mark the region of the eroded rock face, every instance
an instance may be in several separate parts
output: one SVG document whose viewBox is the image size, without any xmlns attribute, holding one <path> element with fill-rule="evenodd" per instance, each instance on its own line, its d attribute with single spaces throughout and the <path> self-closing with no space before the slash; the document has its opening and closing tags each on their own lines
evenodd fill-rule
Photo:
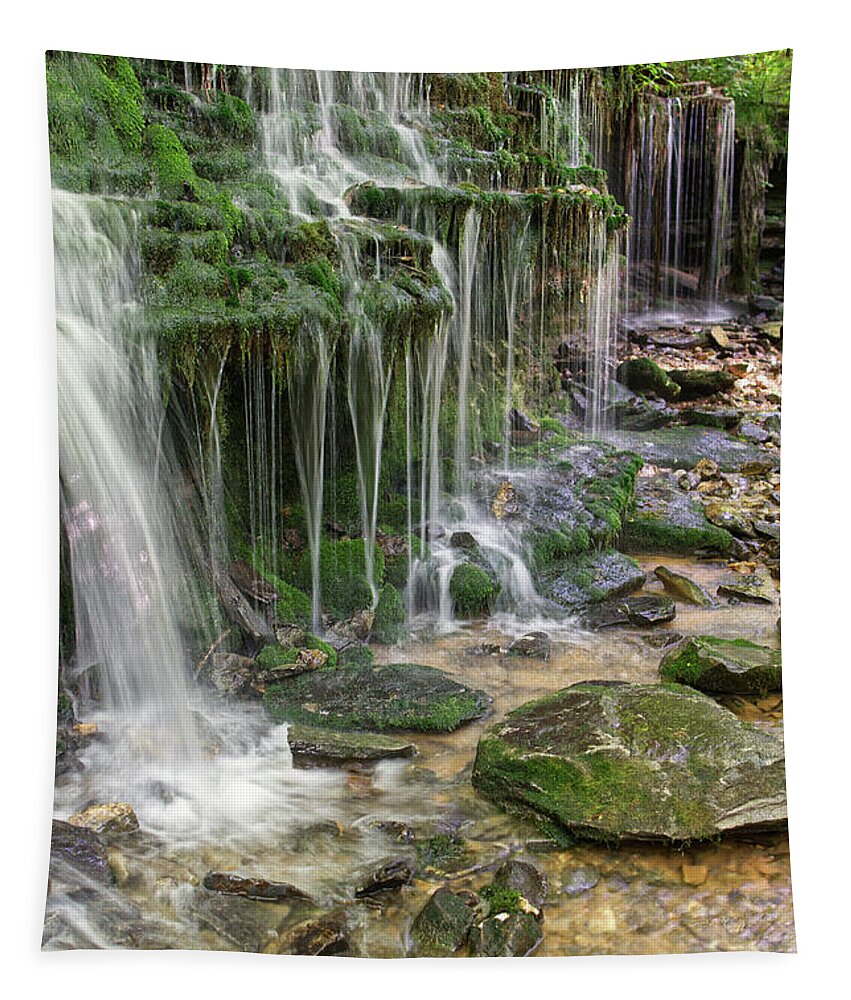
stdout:
<svg viewBox="0 0 851 1000">
<path fill-rule="evenodd" d="M 609 841 L 638 840 L 677 842 L 710 838 L 720 834 L 778 828 L 786 823 L 785 769 L 781 740 L 740 720 L 706 696 L 680 685 L 597 684 L 579 684 L 518 708 L 486 732 L 479 742 L 472 780 L 476 789 L 502 806 L 536 820 L 551 837 L 577 836 Z"/>
<path fill-rule="evenodd" d="M 323 670 L 289 679 L 268 689 L 264 699 L 269 710 L 275 719 L 343 731 L 357 729 L 380 732 L 388 730 L 451 731 L 464 722 L 481 717 L 488 710 L 491 700 L 484 692 L 468 688 L 435 668 L 413 664 L 394 664 L 382 666 Z"/>
<path fill-rule="evenodd" d="M 689 639 L 665 655 L 660 664 L 661 679 L 688 685 L 707 692 L 742 693 L 759 693 L 781 689 L 781 655 L 779 651 L 744 640 L 729 640 L 708 636 L 696 636 Z"/>
</svg>

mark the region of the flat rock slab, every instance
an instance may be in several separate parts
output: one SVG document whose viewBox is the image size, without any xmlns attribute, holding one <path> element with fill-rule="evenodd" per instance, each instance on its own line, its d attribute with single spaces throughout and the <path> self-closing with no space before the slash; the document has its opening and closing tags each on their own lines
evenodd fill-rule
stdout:
<svg viewBox="0 0 851 1000">
<path fill-rule="evenodd" d="M 597 682 L 577 685 L 519 707 L 480 738 L 471 782 L 480 792 L 510 811 L 518 812 L 537 822 L 548 835 L 566 842 L 576 836 L 612 842 L 642 840 L 678 843 L 715 837 L 721 834 L 782 828 L 786 821 L 785 771 L 782 742 L 772 735 L 741 721 L 706 695 L 679 685 L 639 685 Z"/>
<path fill-rule="evenodd" d="M 268 689 L 264 697 L 265 704 L 275 719 L 342 731 L 359 730 L 382 732 L 390 730 L 451 731 L 463 723 L 480 717 L 488 711 L 492 699 L 484 692 L 466 687 L 438 669 L 415 664 L 394 664 L 380 666 L 327 669 L 289 679 Z"/>
<path fill-rule="evenodd" d="M 732 598 L 739 601 L 770 605 L 775 603 L 776 590 L 770 578 L 759 574 L 738 574 L 721 582 L 717 589 L 717 594 L 722 597 Z"/>
<path fill-rule="evenodd" d="M 712 524 L 706 517 L 703 504 L 695 494 L 682 490 L 671 473 L 663 473 L 652 476 L 640 477 L 636 482 L 635 508 L 626 521 L 620 544 L 631 552 L 692 553 L 699 551 L 727 554 L 738 544 L 728 530 Z"/>
<path fill-rule="evenodd" d="M 542 594 L 565 609 L 570 610 L 629 594 L 641 588 L 646 581 L 645 573 L 634 559 L 615 550 L 608 550 L 583 556 L 556 564 L 543 573 L 539 582 L 539 589 Z"/>
<path fill-rule="evenodd" d="M 287 737 L 294 765 L 300 767 L 323 766 L 342 766 L 348 763 L 368 763 L 390 758 L 406 758 L 416 756 L 417 746 L 411 742 L 379 734 L 352 732 L 336 732 L 318 727 L 291 724 L 288 728 Z"/>
<path fill-rule="evenodd" d="M 223 894 L 239 896 L 258 901 L 275 902 L 294 899 L 311 900 L 309 894 L 289 883 L 271 881 L 263 878 L 245 877 L 230 873 L 210 872 L 205 875 L 202 883 L 205 889 Z"/>
<path fill-rule="evenodd" d="M 646 596 L 628 597 L 616 601 L 606 602 L 587 609 L 583 612 L 581 619 L 582 626 L 594 630 L 617 626 L 648 627 L 673 621 L 676 616 L 676 607 L 674 601 L 665 596 L 647 595 Z"/>
<path fill-rule="evenodd" d="M 641 431 L 621 431 L 617 436 L 618 445 L 641 456 L 648 463 L 662 467 L 691 469 L 703 458 L 711 458 L 723 471 L 737 471 L 750 462 L 769 462 L 772 467 L 779 467 L 779 457 L 752 444 L 738 440 L 722 430 L 698 426 L 674 426 L 655 430 Z"/>
<path fill-rule="evenodd" d="M 654 571 L 655 575 L 663 584 L 667 593 L 676 599 L 686 603 L 701 606 L 711 606 L 713 602 L 707 593 L 695 582 L 686 576 L 675 572 L 663 566 L 658 566 Z"/>
<path fill-rule="evenodd" d="M 707 692 L 742 693 L 763 693 L 781 689 L 781 676 L 782 659 L 780 651 L 741 639 L 730 640 L 707 636 L 696 636 L 688 639 L 680 646 L 669 651 L 661 661 L 660 672 L 661 679 L 688 685 Z"/>
</svg>

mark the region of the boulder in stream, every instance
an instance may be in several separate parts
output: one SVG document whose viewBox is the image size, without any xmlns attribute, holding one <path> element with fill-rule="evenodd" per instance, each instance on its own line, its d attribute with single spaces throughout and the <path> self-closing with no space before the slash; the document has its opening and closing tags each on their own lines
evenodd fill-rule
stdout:
<svg viewBox="0 0 851 1000">
<path fill-rule="evenodd" d="M 688 685 L 702 691 L 730 693 L 764 693 L 781 689 L 781 652 L 743 639 L 730 640 L 709 636 L 690 637 L 678 647 L 669 651 L 661 661 L 660 674 L 663 680 Z"/>
<path fill-rule="evenodd" d="M 696 583 L 684 575 L 675 572 L 663 566 L 659 566 L 654 569 L 654 574 L 663 584 L 667 593 L 676 599 L 687 603 L 702 606 L 711 606 L 713 602 L 707 593 Z"/>
<path fill-rule="evenodd" d="M 111 834 L 131 832 L 139 828 L 139 822 L 131 805 L 123 802 L 112 802 L 91 804 L 82 810 L 70 816 L 68 822 L 73 826 L 86 828 L 100 834 Z"/>
<path fill-rule="evenodd" d="M 418 954 L 434 957 L 456 953 L 465 943 L 474 918 L 473 910 L 465 898 L 452 892 L 446 888 L 441 888 L 434 893 L 414 920 L 410 931 Z"/>
<path fill-rule="evenodd" d="M 581 620 L 582 625 L 595 631 L 604 628 L 618 626 L 648 627 L 672 621 L 676 616 L 676 605 L 668 596 L 654 595 L 642 595 L 634 597 L 628 597 L 615 601 L 608 601 L 588 608 L 582 613 Z"/>
<path fill-rule="evenodd" d="M 323 766 L 339 767 L 351 763 L 372 763 L 382 759 L 411 757 L 417 754 L 417 746 L 409 741 L 380 734 L 357 732 L 336 732 L 318 727 L 290 724 L 288 728 L 287 737 L 294 765 L 300 767 Z"/>
<path fill-rule="evenodd" d="M 475 789 L 503 807 L 532 819 L 549 835 L 568 843 L 576 836 L 612 842 L 646 840 L 678 843 L 715 837 L 721 834 L 781 828 L 786 822 L 785 768 L 782 742 L 773 735 L 740 720 L 703 693 L 676 684 L 645 685 L 595 682 L 578 684 L 519 707 L 485 733 L 479 741 L 472 779 Z"/>
<path fill-rule="evenodd" d="M 438 669 L 415 664 L 393 664 L 373 667 L 353 667 L 331 670 L 322 670 L 288 679 L 267 689 L 263 700 L 274 719 L 343 731 L 360 730 L 383 732 L 388 730 L 451 731 L 464 722 L 480 717 L 487 712 L 492 699 L 484 692 L 466 687 Z"/>
<path fill-rule="evenodd" d="M 610 599 L 625 596 L 642 587 L 647 579 L 645 573 L 634 559 L 614 549 L 608 549 L 557 562 L 539 574 L 539 590 L 545 596 L 567 610 L 572 610 Z"/>
<path fill-rule="evenodd" d="M 507 648 L 507 655 L 512 656 L 545 660 L 549 659 L 551 647 L 551 642 L 547 633 L 542 631 L 533 631 L 518 637 Z"/>
</svg>

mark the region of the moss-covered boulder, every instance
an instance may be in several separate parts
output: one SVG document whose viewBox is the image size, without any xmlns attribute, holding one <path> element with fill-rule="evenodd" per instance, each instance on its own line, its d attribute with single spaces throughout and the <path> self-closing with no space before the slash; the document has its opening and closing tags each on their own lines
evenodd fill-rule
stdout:
<svg viewBox="0 0 851 1000">
<path fill-rule="evenodd" d="M 465 899 L 445 888 L 440 888 L 432 895 L 412 923 L 411 932 L 417 955 L 437 957 L 457 953 L 465 943 L 474 918 L 474 911 Z"/>
<path fill-rule="evenodd" d="M 435 668 L 413 664 L 394 664 L 374 667 L 355 667 L 304 674 L 270 687 L 263 698 L 267 708 L 276 720 L 340 730 L 361 730 L 382 732 L 387 730 L 452 731 L 462 723 L 483 716 L 489 708 L 491 698 L 483 692 L 466 687 Z"/>
<path fill-rule="evenodd" d="M 341 733 L 318 727 L 291 724 L 288 728 L 287 737 L 294 765 L 300 767 L 323 766 L 338 767 L 350 763 L 366 764 L 389 758 L 403 758 L 415 756 L 417 749 L 414 743 L 380 734 L 356 732 Z"/>
<path fill-rule="evenodd" d="M 627 359 L 620 363 L 616 371 L 616 380 L 636 392 L 640 393 L 651 392 L 660 398 L 670 402 L 680 396 L 680 386 L 673 381 L 669 374 L 657 364 L 648 358 Z"/>
<path fill-rule="evenodd" d="M 694 553 L 698 550 L 723 555 L 730 554 L 736 547 L 735 538 L 725 529 L 714 525 L 706 518 L 703 505 L 698 497 L 680 489 L 673 475 L 664 473 L 640 479 L 636 486 L 634 508 L 625 521 L 619 544 L 627 551 L 643 553 Z"/>
<path fill-rule="evenodd" d="M 337 541 L 323 540 L 320 545 L 319 562 L 320 591 L 323 608 L 334 618 L 340 620 L 351 617 L 355 612 L 372 606 L 373 596 L 366 573 L 366 561 L 363 539 L 344 539 Z M 301 558 L 297 569 L 295 582 L 302 591 L 311 592 L 312 567 L 309 555 L 305 553 Z M 376 548 L 374 559 L 374 580 L 379 585 L 384 582 L 384 565 L 383 554 L 380 548 Z"/>
<path fill-rule="evenodd" d="M 540 925 L 533 915 L 526 913 L 501 913 L 486 918 L 472 928 L 469 936 L 470 954 L 476 957 L 523 957 L 530 954 L 540 942 L 543 936 Z"/>
<path fill-rule="evenodd" d="M 476 789 L 508 810 L 525 815 L 562 843 L 580 837 L 609 841 L 640 840 L 680 842 L 710 838 L 721 834 L 783 827 L 786 820 L 785 770 L 782 743 L 775 736 L 741 721 L 705 695 L 680 685 L 639 685 L 599 682 L 576 685 L 520 707 L 486 732 L 479 742 L 472 778 Z"/>
<path fill-rule="evenodd" d="M 645 583 L 646 575 L 635 560 L 613 549 L 580 556 L 554 564 L 539 576 L 539 589 L 542 594 L 568 610 L 623 596 L 641 588 Z"/>
<path fill-rule="evenodd" d="M 489 572 L 480 566 L 470 562 L 465 562 L 458 565 L 453 572 L 449 587 L 455 611 L 462 618 L 472 618 L 489 614 L 500 588 L 498 583 Z"/>
<path fill-rule="evenodd" d="M 781 652 L 743 639 L 730 640 L 709 636 L 693 636 L 665 655 L 660 664 L 660 675 L 663 680 L 676 682 L 709 692 L 738 693 L 763 693 L 781 688 Z"/>
<path fill-rule="evenodd" d="M 706 397 L 731 389 L 735 383 L 735 377 L 728 371 L 721 369 L 686 369 L 668 371 L 668 376 L 680 389 L 679 397 L 683 400 L 688 400 Z"/>
<path fill-rule="evenodd" d="M 372 636 L 378 643 L 391 644 L 401 641 L 406 635 L 405 621 L 406 617 L 405 610 L 400 594 L 394 586 L 387 584 L 381 589 L 375 609 L 372 631 Z"/>
</svg>

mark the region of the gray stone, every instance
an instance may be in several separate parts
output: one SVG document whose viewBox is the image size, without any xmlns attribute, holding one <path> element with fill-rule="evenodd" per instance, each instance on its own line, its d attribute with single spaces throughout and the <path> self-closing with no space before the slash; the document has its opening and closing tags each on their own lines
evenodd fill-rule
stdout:
<svg viewBox="0 0 851 1000">
<path fill-rule="evenodd" d="M 709 636 L 696 636 L 688 639 L 680 646 L 668 652 L 660 663 L 660 675 L 663 680 L 688 685 L 702 691 L 730 693 L 762 693 L 781 689 L 782 652 L 744 640 L 730 640 Z"/>
<path fill-rule="evenodd" d="M 411 742 L 378 734 L 358 732 L 336 732 L 321 728 L 294 724 L 289 724 L 287 737 L 294 765 L 299 767 L 322 766 L 342 766 L 348 762 L 369 763 L 388 758 L 407 758 L 417 755 L 417 746 Z"/>
</svg>

